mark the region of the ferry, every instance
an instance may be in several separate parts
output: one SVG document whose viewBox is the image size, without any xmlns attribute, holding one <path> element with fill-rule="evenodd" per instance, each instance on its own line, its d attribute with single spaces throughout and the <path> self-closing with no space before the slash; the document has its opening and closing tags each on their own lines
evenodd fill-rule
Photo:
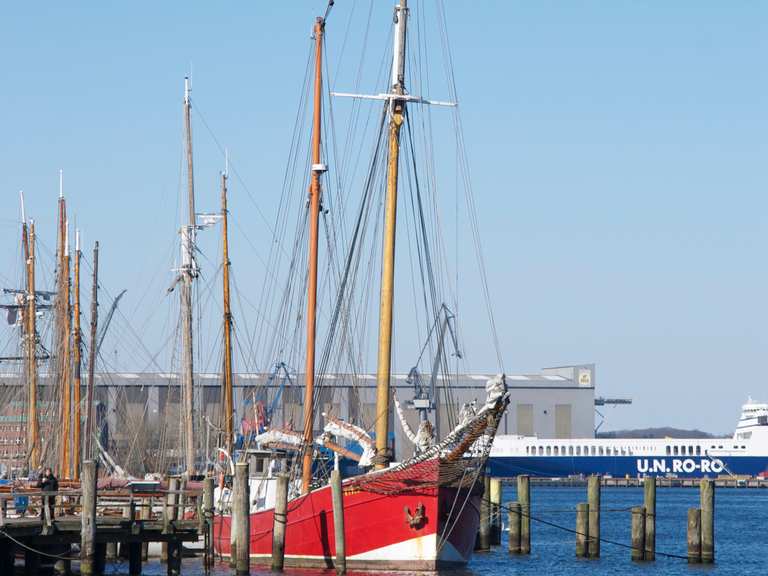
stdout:
<svg viewBox="0 0 768 576">
<path fill-rule="evenodd" d="M 638 477 L 651 476 L 684 478 L 730 476 L 768 477 L 768 403 L 754 402 L 751 398 L 743 405 L 741 416 L 733 436 L 728 438 L 684 439 L 669 438 L 659 439 L 551 439 L 514 435 L 496 435 L 488 462 L 491 476 L 508 477 L 524 474 L 541 477 L 559 478 L 571 476 L 598 474 L 615 477 Z"/>
</svg>

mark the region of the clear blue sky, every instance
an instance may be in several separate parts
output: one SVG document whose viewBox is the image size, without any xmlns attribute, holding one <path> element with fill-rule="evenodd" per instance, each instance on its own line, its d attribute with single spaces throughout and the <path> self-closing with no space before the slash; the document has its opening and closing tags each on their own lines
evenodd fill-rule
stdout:
<svg viewBox="0 0 768 576">
<path fill-rule="evenodd" d="M 506 370 L 513 373 L 574 362 L 596 362 L 599 394 L 634 398 L 634 406 L 608 410 L 609 428 L 666 424 L 729 432 L 747 395 L 768 399 L 768 381 L 763 371 L 768 320 L 767 225 L 768 89 L 764 62 L 768 49 L 768 4 L 751 2 L 448 2 L 446 6 L 467 143 Z M 7 3 L 0 22 L 1 82 L 0 100 L 0 189 L 2 195 L 0 277 L 6 283 L 18 278 L 18 189 L 25 189 L 29 212 L 41 226 L 41 241 L 52 247 L 59 167 L 64 169 L 67 195 L 88 247 L 97 238 L 103 245 L 103 282 L 112 293 L 127 286 L 126 312 L 135 314 L 139 332 L 149 304 L 157 305 L 171 274 L 163 267 L 174 246 L 178 215 L 182 76 L 193 67 L 193 97 L 220 141 L 226 144 L 249 192 L 233 182 L 231 206 L 257 243 L 269 241 L 253 200 L 271 221 L 288 150 L 313 17 L 324 9 L 324 1 L 286 2 L 121 2 Z M 196 176 L 199 210 L 217 209 L 217 173 L 223 164 L 216 146 L 196 117 Z M 333 74 L 352 1 L 338 0 L 329 24 L 329 65 Z M 261 266 L 256 250 L 237 236 L 232 249 L 244 276 Z M 492 352 L 475 349 L 470 369 L 495 370 Z M 377 2 L 373 17 L 382 23 L 382 45 L 390 22 L 388 2 Z M 347 54 L 359 49 L 359 31 L 351 30 Z M 481 331 L 479 314 L 465 319 L 470 333 Z"/>
</svg>

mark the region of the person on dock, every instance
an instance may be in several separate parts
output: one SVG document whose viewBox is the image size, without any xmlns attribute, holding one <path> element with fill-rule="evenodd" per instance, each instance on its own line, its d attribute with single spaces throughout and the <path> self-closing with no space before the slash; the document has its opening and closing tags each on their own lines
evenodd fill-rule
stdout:
<svg viewBox="0 0 768 576">
<path fill-rule="evenodd" d="M 50 467 L 46 467 L 43 472 L 39 477 L 37 481 L 37 487 L 41 489 L 44 492 L 52 492 L 54 493 L 58 491 L 58 481 L 54 475 Z M 43 508 L 41 511 L 41 515 L 44 519 L 47 513 L 47 517 L 52 519 L 54 517 L 55 501 L 55 494 L 53 495 L 47 495 L 43 496 Z"/>
</svg>

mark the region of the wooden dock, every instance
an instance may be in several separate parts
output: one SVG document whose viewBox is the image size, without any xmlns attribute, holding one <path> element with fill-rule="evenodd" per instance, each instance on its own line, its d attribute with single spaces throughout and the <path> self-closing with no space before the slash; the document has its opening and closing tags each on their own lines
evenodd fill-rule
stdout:
<svg viewBox="0 0 768 576">
<path fill-rule="evenodd" d="M 203 537 L 207 543 L 213 510 L 203 507 L 203 500 L 210 507 L 213 497 L 203 498 L 203 490 L 172 489 L 141 493 L 122 489 L 97 491 L 94 527 L 91 546 L 84 545 L 87 537 L 82 512 L 83 492 L 79 490 L 63 490 L 54 494 L 28 490 L 0 493 L 0 575 L 19 573 L 31 576 L 48 571 L 60 574 L 72 573 L 72 564 L 80 562 L 82 549 L 90 547 L 94 552 L 90 562 L 80 563 L 81 572 L 96 575 L 103 573 L 109 547 L 112 554 L 119 550 L 119 557 L 128 560 L 129 575 L 139 575 L 150 542 L 162 542 L 169 576 L 181 574 L 182 543 L 197 542 Z M 55 499 L 52 514 L 47 511 L 44 502 L 46 498 Z M 206 489 L 212 489 L 212 483 L 206 483 Z M 22 507 L 26 499 L 27 508 Z"/>
</svg>

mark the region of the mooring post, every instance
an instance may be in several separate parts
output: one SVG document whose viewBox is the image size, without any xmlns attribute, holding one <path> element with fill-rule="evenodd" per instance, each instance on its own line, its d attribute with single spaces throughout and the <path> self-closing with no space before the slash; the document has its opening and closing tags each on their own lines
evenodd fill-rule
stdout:
<svg viewBox="0 0 768 576">
<path fill-rule="evenodd" d="M 645 511 L 644 507 L 633 507 L 631 510 L 631 543 L 632 547 L 631 554 L 632 561 L 642 561 L 644 558 L 645 542 L 644 544 L 645 534 Z"/>
<path fill-rule="evenodd" d="M 501 544 L 502 520 L 501 512 L 502 492 L 502 483 L 500 478 L 491 478 L 490 491 L 490 505 L 491 527 L 491 545 L 497 546 Z"/>
<path fill-rule="evenodd" d="M 212 530 L 214 510 L 214 477 L 208 477 L 204 480 L 202 509 L 204 525 L 203 527 L 204 533 L 204 566 L 209 569 L 213 564 L 213 547 Z"/>
<path fill-rule="evenodd" d="M 182 556 L 182 546 L 180 542 L 176 540 L 168 541 L 167 552 L 167 576 L 181 576 Z"/>
<path fill-rule="evenodd" d="M 588 544 L 588 557 L 593 558 L 600 558 L 600 526 L 601 520 L 600 516 L 601 498 L 601 476 L 596 475 L 588 477 L 588 486 L 587 490 L 588 494 L 589 513 L 588 530 L 589 537 Z"/>
<path fill-rule="evenodd" d="M 142 569 L 142 542 L 130 542 L 128 545 L 128 554 L 129 576 L 140 576 Z"/>
<path fill-rule="evenodd" d="M 584 558 L 588 556 L 589 526 L 589 503 L 578 503 L 576 507 L 576 556 L 580 558 Z"/>
<path fill-rule="evenodd" d="M 151 520 L 152 516 L 152 506 L 153 502 L 152 498 L 143 498 L 141 505 L 141 511 L 140 515 L 142 522 L 142 531 L 144 528 L 144 521 Z M 141 545 L 141 561 L 148 561 L 148 551 L 149 543 L 144 541 Z"/>
<path fill-rule="evenodd" d="M 714 526 L 715 486 L 713 479 L 703 479 L 700 481 L 701 535 L 701 559 L 702 563 L 714 563 L 715 559 Z"/>
<path fill-rule="evenodd" d="M 491 543 L 491 478 L 485 474 L 482 479 L 484 489 L 481 501 L 479 530 L 475 550 L 480 551 L 490 551 Z"/>
<path fill-rule="evenodd" d="M 122 515 L 124 519 L 128 520 L 128 527 L 132 534 L 133 531 L 133 515 L 134 507 L 131 499 L 127 506 L 124 506 L 122 510 Z M 118 554 L 120 559 L 129 559 L 129 541 L 121 541 L 119 544 Z"/>
<path fill-rule="evenodd" d="M 105 570 L 106 564 L 106 543 L 96 543 L 94 547 L 94 563 L 93 561 L 94 569 L 94 574 L 99 575 L 103 574 Z"/>
<path fill-rule="evenodd" d="M 527 475 L 521 475 L 517 477 L 517 487 L 518 499 L 521 509 L 520 554 L 530 554 L 531 550 L 530 516 L 531 512 L 530 487 L 530 477 Z"/>
<path fill-rule="evenodd" d="M 271 567 L 273 571 L 282 571 L 284 566 L 285 535 L 287 515 L 288 476 L 285 474 L 280 474 L 277 479 L 276 499 L 274 512 L 273 531 L 272 558 Z"/>
<path fill-rule="evenodd" d="M 163 508 L 163 534 L 170 534 L 173 530 L 173 522 L 176 517 L 177 492 L 179 488 L 179 478 L 170 478 L 168 482 L 168 490 Z M 161 562 L 168 562 L 170 552 L 168 542 L 163 542 L 161 546 Z"/>
<path fill-rule="evenodd" d="M 509 554 L 514 554 L 516 555 L 521 553 L 521 507 L 519 502 L 513 502 L 508 505 L 509 510 L 508 517 L 509 529 L 508 550 Z"/>
<path fill-rule="evenodd" d="M 346 555 L 344 523 L 343 494 L 341 473 L 337 468 L 331 471 L 331 482 L 333 511 L 334 531 L 336 559 L 335 562 L 336 572 L 339 576 L 346 574 Z"/>
<path fill-rule="evenodd" d="M 248 576 L 250 568 L 250 526 L 249 467 L 247 462 L 238 462 L 235 466 L 235 475 L 234 482 L 236 486 L 234 506 L 237 511 L 236 517 L 237 527 L 237 540 L 235 566 L 237 576 Z"/>
<path fill-rule="evenodd" d="M 701 541 L 701 510 L 697 508 L 691 508 L 688 510 L 687 523 L 687 546 L 688 564 L 694 564 L 701 563 L 702 542 Z"/>
<path fill-rule="evenodd" d="M 96 499 L 97 485 L 97 476 L 98 466 L 94 460 L 83 461 L 81 475 L 82 500 L 81 505 L 81 563 L 80 568 L 82 576 L 91 576 L 96 573 L 94 564 L 95 556 Z"/>
<path fill-rule="evenodd" d="M 644 561 L 655 561 L 656 525 L 656 477 L 646 477 L 644 480 L 644 505 L 646 513 L 645 524 L 645 528 Z"/>
</svg>

